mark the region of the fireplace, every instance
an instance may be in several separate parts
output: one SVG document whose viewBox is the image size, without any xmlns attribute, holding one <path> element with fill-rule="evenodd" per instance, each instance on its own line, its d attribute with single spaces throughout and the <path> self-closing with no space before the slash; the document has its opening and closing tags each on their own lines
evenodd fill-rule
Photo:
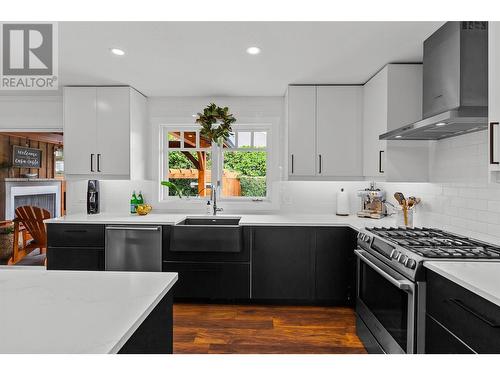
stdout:
<svg viewBox="0 0 500 375">
<path fill-rule="evenodd" d="M 29 205 L 43 208 L 50 212 L 52 218 L 60 215 L 61 209 L 61 181 L 52 179 L 15 179 L 5 179 L 3 189 L 3 199 L 4 206 L 3 215 L 5 220 L 12 220 L 15 216 L 15 209 L 20 206 Z"/>
</svg>

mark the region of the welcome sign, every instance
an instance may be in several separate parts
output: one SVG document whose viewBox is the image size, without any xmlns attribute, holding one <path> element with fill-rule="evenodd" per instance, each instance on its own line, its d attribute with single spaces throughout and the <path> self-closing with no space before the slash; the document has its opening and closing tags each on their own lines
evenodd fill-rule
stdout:
<svg viewBox="0 0 500 375">
<path fill-rule="evenodd" d="M 13 152 L 12 165 L 13 167 L 28 168 L 41 168 L 42 150 L 38 149 L 31 148 L 18 146 L 13 146 Z"/>
</svg>

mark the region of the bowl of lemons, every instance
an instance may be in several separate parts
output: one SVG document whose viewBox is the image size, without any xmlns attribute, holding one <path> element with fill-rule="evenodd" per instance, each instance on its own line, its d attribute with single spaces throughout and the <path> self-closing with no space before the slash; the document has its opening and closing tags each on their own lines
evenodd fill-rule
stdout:
<svg viewBox="0 0 500 375">
<path fill-rule="evenodd" d="M 152 208 L 152 206 L 148 204 L 139 204 L 138 206 L 137 204 L 136 210 L 137 214 L 142 216 L 146 215 L 151 212 Z"/>
</svg>

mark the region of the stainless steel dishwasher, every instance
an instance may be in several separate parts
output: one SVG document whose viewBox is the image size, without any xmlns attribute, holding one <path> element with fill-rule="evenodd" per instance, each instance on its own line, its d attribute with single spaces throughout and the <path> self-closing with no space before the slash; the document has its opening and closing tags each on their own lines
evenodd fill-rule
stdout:
<svg viewBox="0 0 500 375">
<path fill-rule="evenodd" d="M 105 249 L 105 270 L 110 271 L 141 271 L 162 272 L 162 230 L 161 226 L 126 226 L 110 225 L 106 226 Z"/>
</svg>

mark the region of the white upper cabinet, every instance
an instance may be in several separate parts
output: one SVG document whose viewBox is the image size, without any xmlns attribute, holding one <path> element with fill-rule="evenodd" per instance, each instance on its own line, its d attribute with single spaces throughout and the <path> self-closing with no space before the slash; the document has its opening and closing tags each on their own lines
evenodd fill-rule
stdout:
<svg viewBox="0 0 500 375">
<path fill-rule="evenodd" d="M 386 141 L 379 140 L 379 135 L 385 133 L 387 128 L 388 94 L 388 71 L 387 67 L 382 70 L 365 84 L 363 93 L 364 97 L 363 104 L 363 175 L 369 177 L 384 176 Z"/>
<path fill-rule="evenodd" d="M 362 143 L 361 139 L 362 119 L 362 88 L 358 86 L 289 86 L 287 99 L 288 107 L 288 148 L 289 152 L 288 173 L 292 179 L 329 178 L 360 178 L 362 174 Z"/>
<path fill-rule="evenodd" d="M 97 105 L 97 137 L 98 172 L 105 174 L 120 175 L 128 175 L 130 167 L 129 157 L 124 157 L 123 151 L 130 146 L 130 90 L 125 90 L 121 88 L 109 87 L 102 87 L 97 90 L 97 95 L 96 99 Z"/>
<path fill-rule="evenodd" d="M 290 176 L 315 176 L 316 172 L 316 86 L 290 86 L 288 89 L 288 144 L 289 158 L 288 163 Z"/>
<path fill-rule="evenodd" d="M 488 67 L 488 107 L 489 129 L 489 143 L 488 147 L 489 151 L 489 168 L 492 181 L 499 181 L 500 161 L 500 72 L 500 22 L 489 21 L 488 26 L 488 52 L 489 56 Z"/>
<path fill-rule="evenodd" d="M 364 85 L 363 102 L 363 175 L 368 178 L 383 179 L 390 181 L 428 181 L 428 141 L 379 141 L 379 135 L 422 119 L 422 64 L 388 64 Z"/>
<path fill-rule="evenodd" d="M 97 114 L 96 105 L 96 87 L 83 87 L 79 88 L 64 88 L 64 122 L 63 126 L 64 130 L 64 153 L 65 173 L 69 174 L 84 175 L 96 172 L 97 144 L 97 125 L 96 118 Z"/>
<path fill-rule="evenodd" d="M 362 107 L 363 93 L 361 86 L 317 86 L 317 169 L 318 175 L 330 177 L 362 177 Z"/>
<path fill-rule="evenodd" d="M 135 90 L 129 87 L 65 87 L 64 92 L 64 133 L 65 155 L 65 174 L 70 177 L 74 176 L 102 179 L 142 179 L 147 178 L 149 133 L 148 129 L 147 108 L 146 98 Z"/>
</svg>

